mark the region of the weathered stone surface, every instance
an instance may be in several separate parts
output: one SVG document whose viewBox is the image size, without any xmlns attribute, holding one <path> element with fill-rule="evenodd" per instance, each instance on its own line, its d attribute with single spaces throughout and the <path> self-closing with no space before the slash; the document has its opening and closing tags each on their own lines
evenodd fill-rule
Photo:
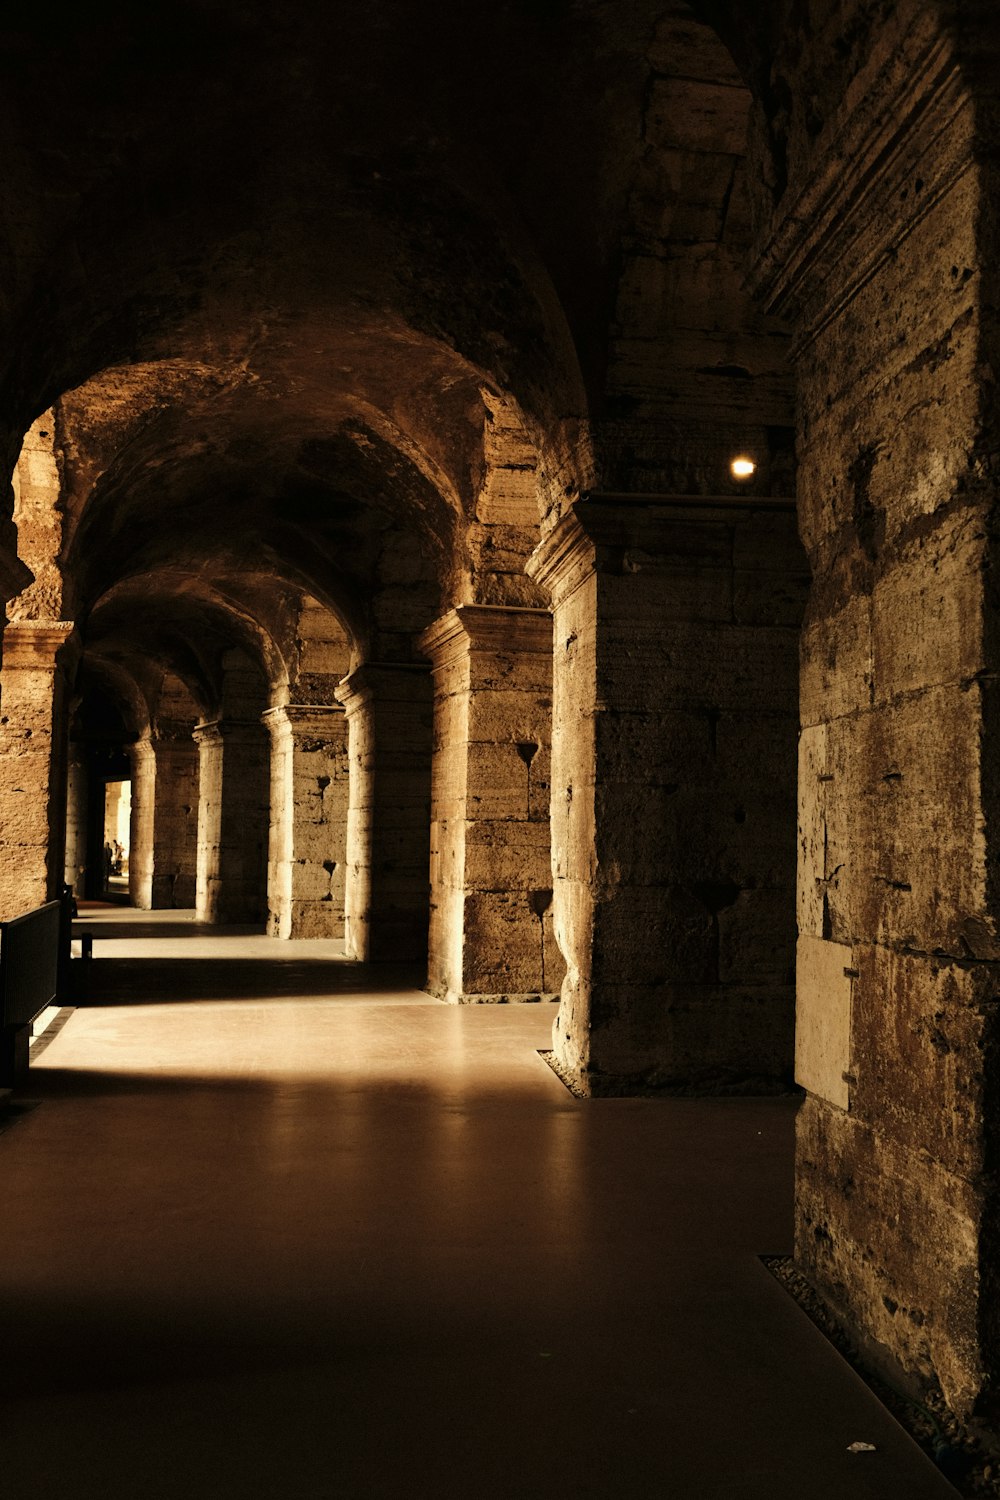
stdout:
<svg viewBox="0 0 1000 1500">
<path fill-rule="evenodd" d="M 88 859 L 87 850 L 87 834 L 89 781 L 85 759 L 79 747 L 71 744 L 67 776 L 67 802 L 66 843 L 64 879 L 76 897 L 82 897 L 84 893 L 84 882 Z"/>
<path fill-rule="evenodd" d="M 150 896 L 153 909 L 188 909 L 196 905 L 198 812 L 199 806 L 199 753 L 192 733 L 190 738 L 159 739 L 154 743 L 156 807 L 153 834 L 153 870 Z"/>
<path fill-rule="evenodd" d="M 68 758 L 68 694 L 76 668 L 80 643 L 71 620 L 63 619 L 64 591 L 60 560 L 64 531 L 54 412 L 49 409 L 27 431 L 12 478 L 14 513 L 19 527 L 20 567 L 0 568 L 11 578 L 19 574 L 9 607 L 0 702 L 0 914 L 8 919 L 56 897 L 65 874 Z"/>
<path fill-rule="evenodd" d="M 933 1158 L 946 1171 L 974 1181 L 989 1166 L 989 1142 L 981 1123 L 988 1101 L 992 1013 L 995 1002 L 995 981 L 988 965 L 972 965 L 941 958 L 927 964 L 923 956 L 900 953 L 873 943 L 857 947 L 853 957 L 859 975 L 852 1027 L 852 1113 L 915 1154 Z M 948 1100 L 948 1110 L 929 1111 L 927 1098 Z"/>
<path fill-rule="evenodd" d="M 343 937 L 349 791 L 348 723 L 342 706 L 312 707 L 291 704 L 269 710 L 263 717 L 271 736 L 269 872 L 268 876 L 269 934 L 279 937 Z"/>
<path fill-rule="evenodd" d="M 196 907 L 200 921 L 241 924 L 262 922 L 266 914 L 266 840 L 268 824 L 268 748 L 266 732 L 260 724 L 231 720 L 197 725 L 193 734 L 200 754 Z"/>
<path fill-rule="evenodd" d="M 143 910 L 151 910 L 153 903 L 152 893 L 155 857 L 155 835 L 158 771 L 153 744 L 147 739 L 142 739 L 129 746 L 131 774 L 131 808 L 129 838 L 129 898 L 132 905 Z"/>
<path fill-rule="evenodd" d="M 633 1088 L 682 1087 L 696 1077 L 702 1087 L 774 1086 L 790 1069 L 794 855 L 789 834 L 794 778 L 795 628 L 787 623 L 746 624 L 735 619 L 732 584 L 737 536 L 742 571 L 766 558 L 768 575 L 790 596 L 803 594 L 804 567 L 787 511 L 782 545 L 773 552 L 744 540 L 755 513 L 744 506 L 617 502 L 581 502 L 537 553 L 531 567 L 552 593 L 555 626 L 552 822 L 555 932 L 567 964 L 555 1044 L 563 1066 L 590 1092 L 627 1092 Z M 768 1002 L 748 1008 L 743 1022 L 707 1035 L 711 1009 L 680 997 L 728 992 L 758 987 Z M 781 535 L 777 509 L 765 513 L 771 539 Z M 750 737 L 740 748 L 738 726 L 746 720 Z"/>
<path fill-rule="evenodd" d="M 552 932 L 549 815 L 549 746 L 551 734 L 552 621 L 547 611 L 462 606 L 443 617 L 421 637 L 421 646 L 432 661 L 435 713 L 431 821 L 431 899 L 429 988 L 443 999 L 459 1003 L 555 997 L 565 969 Z"/>
<path fill-rule="evenodd" d="M 798 938 L 796 973 L 796 1040 L 795 1079 L 801 1086 L 828 1103 L 846 1110 L 850 1103 L 851 1045 L 852 1024 L 853 956 L 851 946 L 802 933 Z"/>
<path fill-rule="evenodd" d="M 351 673 L 336 689 L 349 723 L 350 797 L 347 825 L 347 865 L 345 899 L 345 946 L 349 957 L 372 961 L 420 958 L 427 952 L 431 713 L 429 673 L 422 666 L 366 663 Z"/>
<path fill-rule="evenodd" d="M 871 8 L 851 5 L 825 23 L 838 60 L 828 77 L 810 76 L 825 129 L 809 132 L 801 115 L 785 120 L 787 192 L 766 227 L 757 274 L 773 305 L 796 317 L 800 410 L 800 526 L 814 575 L 802 644 L 800 778 L 799 952 L 800 1076 L 809 1092 L 799 1123 L 797 1257 L 863 1337 L 883 1344 L 909 1372 L 939 1381 L 956 1411 L 996 1413 L 991 1390 L 997 1375 L 996 1186 L 992 1168 L 1000 1123 L 988 1084 L 996 1053 L 996 767 L 993 479 L 992 305 L 975 270 L 992 253 L 995 229 L 977 160 L 977 113 L 950 36 L 938 31 L 932 7 L 898 6 L 877 21 Z"/>
<path fill-rule="evenodd" d="M 27 619 L 9 623 L 5 632 L 0 723 L 0 917 L 14 917 L 57 897 L 63 879 L 65 861 L 68 730 L 66 711 L 67 675 L 73 668 L 78 650 L 72 622 Z"/>
<path fill-rule="evenodd" d="M 904 1148 L 888 1133 L 809 1095 L 799 1113 L 796 1254 L 842 1309 L 863 1310 L 867 1334 L 892 1350 L 907 1367 L 927 1378 L 939 1380 L 949 1401 L 961 1411 L 971 1408 L 985 1374 L 977 1325 L 981 1289 L 977 1265 L 984 1203 L 981 1190 L 966 1178 L 946 1172 L 929 1154 Z"/>
<path fill-rule="evenodd" d="M 186 686 L 173 674 L 167 673 L 147 684 L 149 727 L 128 747 L 132 773 L 129 866 L 129 893 L 132 904 L 144 909 L 189 908 L 196 906 L 198 846 L 199 790 L 199 750 L 193 738 L 197 709 Z"/>
<path fill-rule="evenodd" d="M 10 619 L 58 620 L 63 617 L 66 585 L 61 560 L 64 538 L 65 516 L 59 463 L 61 452 L 57 430 L 59 418 L 55 409 L 49 409 L 36 419 L 25 434 L 17 464 L 12 477 L 18 556 L 30 573 L 8 612 Z"/>
</svg>

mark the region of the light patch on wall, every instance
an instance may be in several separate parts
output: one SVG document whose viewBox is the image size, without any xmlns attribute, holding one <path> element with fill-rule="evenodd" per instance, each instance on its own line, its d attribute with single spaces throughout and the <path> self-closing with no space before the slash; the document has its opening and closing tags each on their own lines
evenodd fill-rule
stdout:
<svg viewBox="0 0 1000 1500">
<path fill-rule="evenodd" d="M 743 481 L 750 479 L 755 474 L 757 465 L 751 458 L 742 455 L 733 458 L 730 464 L 731 473 L 735 479 Z"/>
<path fill-rule="evenodd" d="M 797 942 L 795 1068 L 795 1080 L 810 1092 L 846 1110 L 849 1106 L 850 1037 L 853 978 L 851 946 L 803 934 Z"/>
<path fill-rule="evenodd" d="M 127 877 L 129 868 L 131 803 L 131 782 L 127 780 L 107 782 L 105 793 L 104 844 L 111 877 Z"/>
</svg>

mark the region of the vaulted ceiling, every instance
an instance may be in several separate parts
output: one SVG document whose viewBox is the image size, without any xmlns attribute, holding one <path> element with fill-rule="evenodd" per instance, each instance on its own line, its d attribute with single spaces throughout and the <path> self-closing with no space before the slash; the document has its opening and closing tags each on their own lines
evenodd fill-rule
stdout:
<svg viewBox="0 0 1000 1500">
<path fill-rule="evenodd" d="M 470 551 L 469 534 L 491 468 L 490 429 L 500 400 L 517 428 L 517 467 L 534 469 L 539 523 L 583 487 L 718 493 L 727 482 L 724 459 L 735 440 L 759 453 L 763 487 L 787 487 L 791 398 L 783 330 L 761 315 L 741 288 L 754 195 L 743 153 L 751 99 L 736 63 L 753 75 L 770 22 L 759 6 L 749 28 L 740 7 L 629 0 L 510 0 L 490 7 L 395 0 L 239 5 L 233 0 L 81 7 L 59 27 L 29 12 L 0 32 L 0 123 L 5 179 L 0 206 L 0 408 L 10 416 L 9 458 L 31 420 L 56 404 L 66 514 L 62 556 L 69 606 L 82 622 L 95 610 L 124 630 L 123 582 L 145 578 L 150 608 L 140 633 L 192 636 L 192 590 L 177 579 L 254 572 L 315 591 L 341 612 L 362 652 L 404 656 L 415 633 L 461 596 L 504 598 L 495 583 L 479 593 L 468 575 L 503 554 L 508 577 L 533 537 L 506 522 Z"/>
</svg>

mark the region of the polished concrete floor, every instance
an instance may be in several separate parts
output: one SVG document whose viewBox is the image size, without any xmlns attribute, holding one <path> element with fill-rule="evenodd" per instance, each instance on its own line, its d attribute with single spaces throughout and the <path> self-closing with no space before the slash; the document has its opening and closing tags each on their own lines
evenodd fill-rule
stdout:
<svg viewBox="0 0 1000 1500">
<path fill-rule="evenodd" d="M 118 912 L 81 923 L 133 949 L 105 957 L 88 999 L 36 1056 L 22 1099 L 39 1102 L 0 1135 L 3 1431 L 0 1435 L 0 1494 L 7 1500 L 225 1500 L 514 1499 L 555 1496 L 693 1500 L 942 1500 L 954 1493 L 761 1266 L 758 1255 L 789 1249 L 792 1104 L 778 1100 L 577 1102 L 537 1056 L 549 1039 L 550 1006 L 451 1009 L 312 947 L 202 931 L 178 916 L 162 925 Z M 242 998 L 223 970 L 254 961 L 261 977 Z M 854 1440 L 875 1443 L 875 1453 L 848 1454 Z M 205 944 L 193 962 L 183 944 Z"/>
</svg>

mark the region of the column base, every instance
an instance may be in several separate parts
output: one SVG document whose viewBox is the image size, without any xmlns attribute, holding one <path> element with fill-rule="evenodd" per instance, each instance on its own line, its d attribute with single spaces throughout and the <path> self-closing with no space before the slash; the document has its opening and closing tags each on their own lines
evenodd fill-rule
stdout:
<svg viewBox="0 0 1000 1500">
<path fill-rule="evenodd" d="M 513 992 L 479 993 L 460 992 L 444 987 L 431 985 L 427 991 L 446 1004 L 459 1005 L 551 1004 L 558 1004 L 560 997 L 559 993 L 532 991 L 521 993 Z"/>
<path fill-rule="evenodd" d="M 659 1078 L 656 1074 L 611 1074 L 569 1069 L 559 1058 L 555 1056 L 556 1070 L 571 1089 L 581 1097 L 594 1098 L 660 1097 L 672 1098 L 793 1097 L 800 1092 L 789 1083 L 766 1077 L 730 1077 L 723 1074 L 707 1074 L 703 1076 Z"/>
<path fill-rule="evenodd" d="M 314 902 L 293 903 L 291 910 L 269 912 L 267 922 L 267 935 L 282 940 L 314 939 L 329 940 L 343 940 L 345 935 L 345 923 L 342 909 L 333 907 L 332 903 Z"/>
</svg>

